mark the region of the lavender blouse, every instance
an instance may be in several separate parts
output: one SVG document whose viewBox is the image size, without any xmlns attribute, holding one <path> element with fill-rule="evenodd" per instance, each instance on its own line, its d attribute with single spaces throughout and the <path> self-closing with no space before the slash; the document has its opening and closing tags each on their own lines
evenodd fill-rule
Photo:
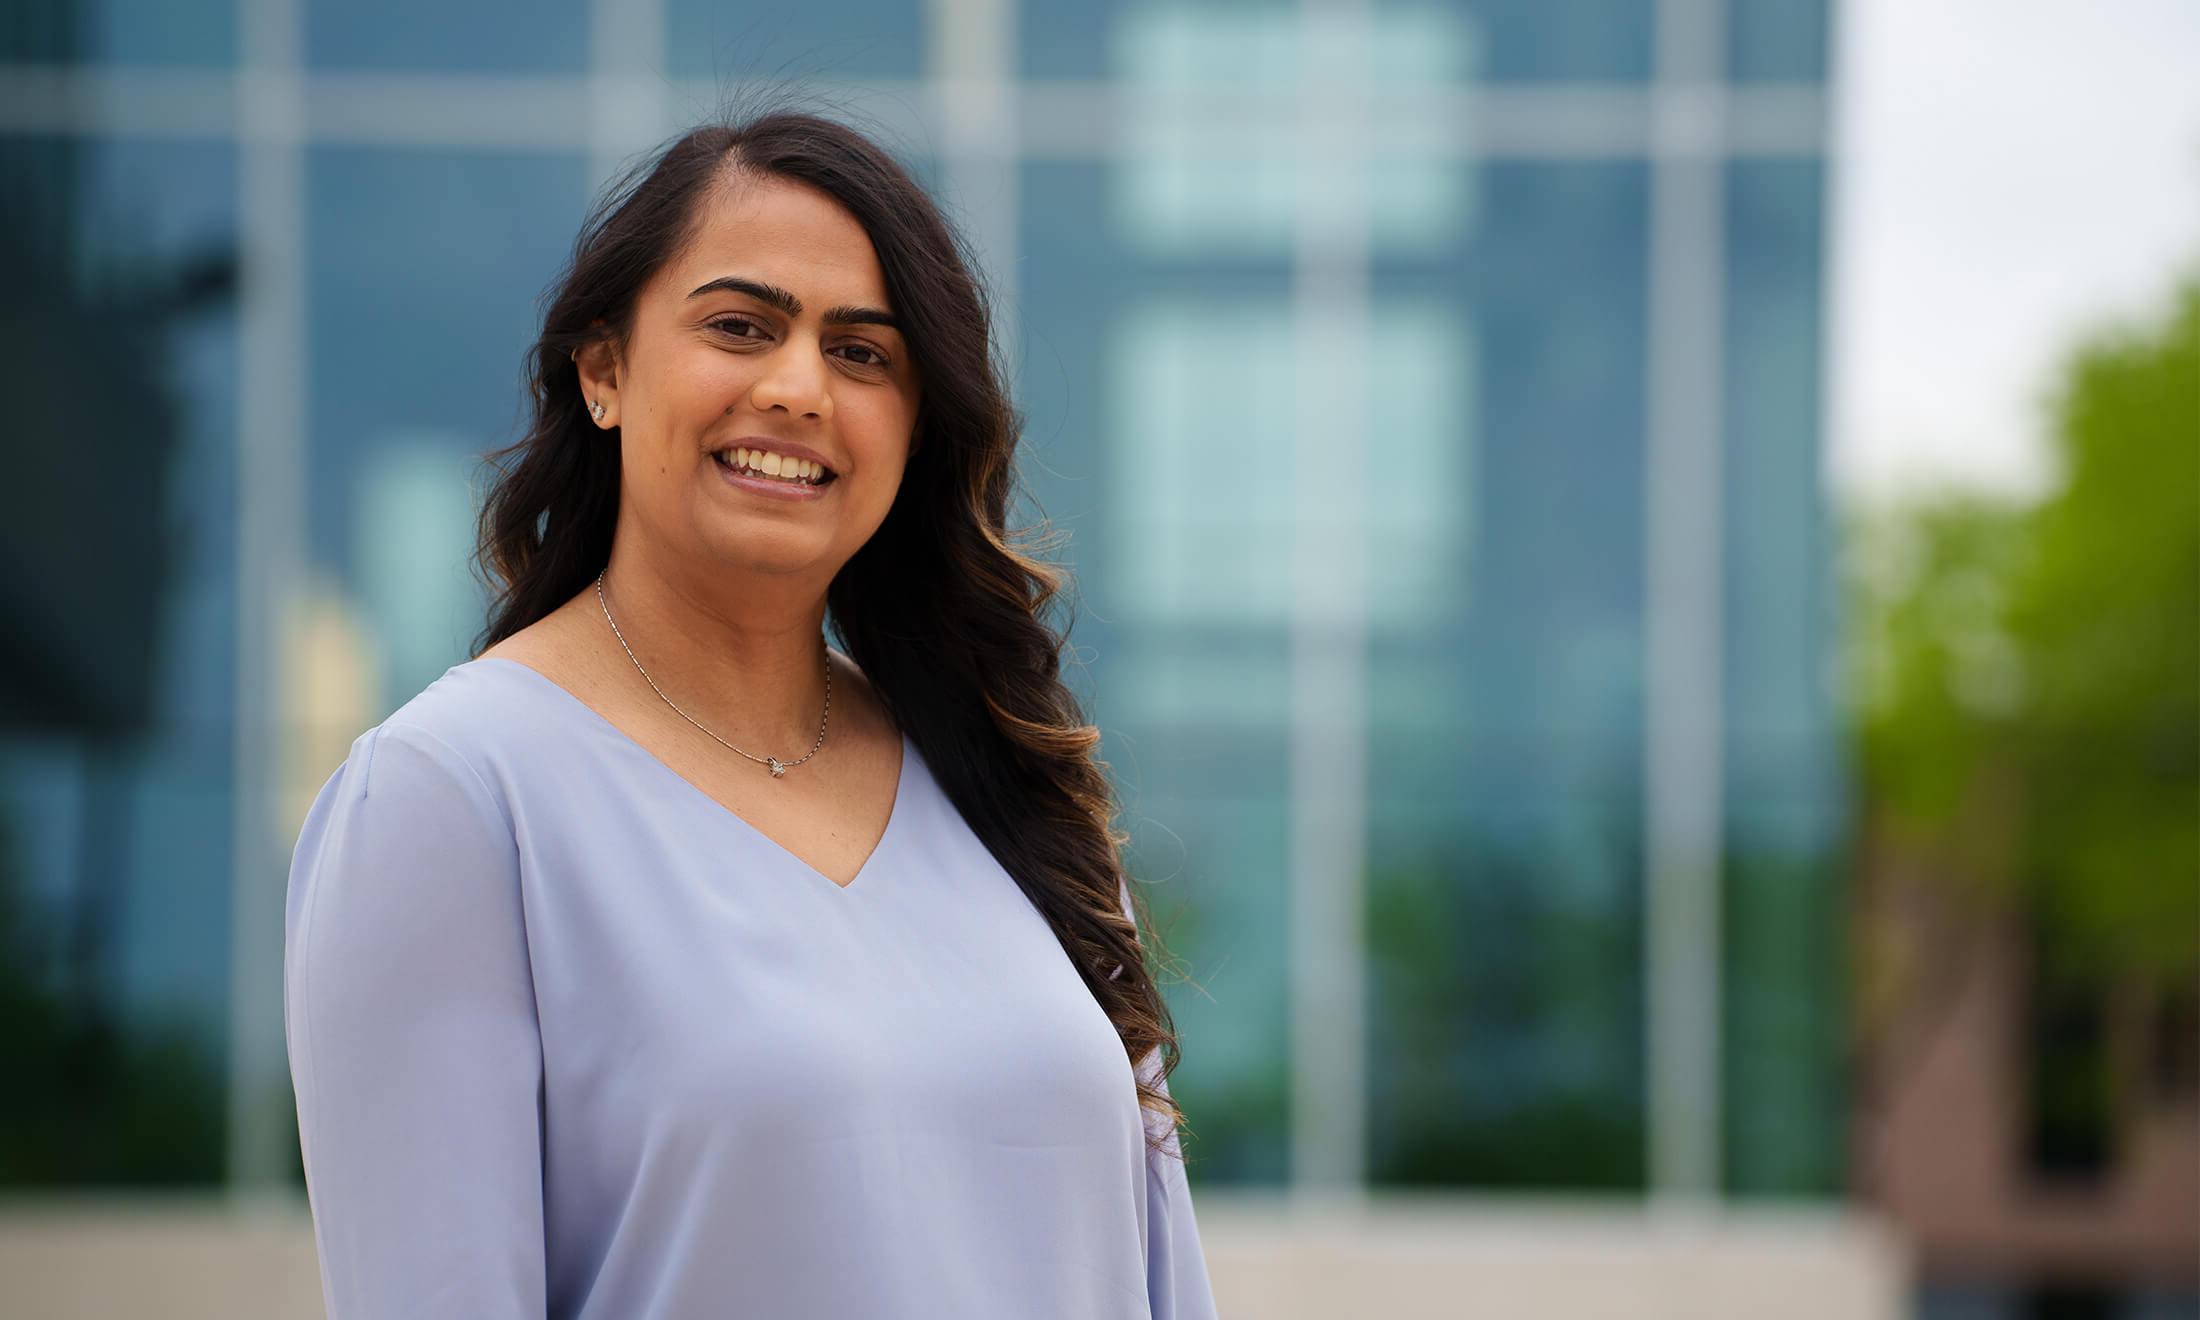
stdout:
<svg viewBox="0 0 2200 1320">
<path fill-rule="evenodd" d="M 314 800 L 295 848 L 286 906 L 285 1025 L 325 1298 L 331 1320 L 675 1320 L 747 1316 L 768 1320 L 1204 1320 L 1216 1312 L 1182 1162 L 1146 1151 L 1133 1074 L 1116 1034 L 1043 919 L 959 815 L 908 737 L 886 833 L 851 885 L 840 887 L 703 793 L 553 680 L 516 661 L 485 657 L 455 666 L 357 741 Z"/>
</svg>

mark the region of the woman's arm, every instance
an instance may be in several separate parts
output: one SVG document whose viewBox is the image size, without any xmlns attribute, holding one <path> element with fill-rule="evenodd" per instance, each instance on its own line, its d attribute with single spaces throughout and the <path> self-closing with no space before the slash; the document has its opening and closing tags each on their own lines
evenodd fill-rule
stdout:
<svg viewBox="0 0 2200 1320">
<path fill-rule="evenodd" d="M 1147 1154 L 1147 1271 L 1149 1303 L 1153 1320 L 1215 1320 L 1216 1310 L 1189 1187 L 1174 1134 L 1169 1135 L 1167 1155 Z M 1159 1082 L 1162 1092 L 1167 1093 L 1166 1081 Z M 1158 1054 L 1150 1057 L 1158 1068 Z"/>
<path fill-rule="evenodd" d="M 1177 1135 L 1170 1131 L 1162 1154 L 1149 1148 L 1146 1155 L 1146 1261 L 1149 1304 L 1153 1320 L 1216 1320 L 1216 1309 Z M 1160 1076 L 1159 1050 L 1150 1052 L 1137 1074 L 1169 1095 L 1166 1080 Z M 1164 1120 L 1143 1108 L 1140 1112 L 1150 1133 L 1160 1133 Z M 1121 887 L 1124 913 L 1134 918 L 1127 878 Z"/>
<path fill-rule="evenodd" d="M 518 882 L 517 850 L 507 815 L 473 768 L 432 733 L 387 723 L 361 737 L 313 803 L 294 852 L 286 907 L 285 1021 L 305 1169 L 329 1320 L 541 1320 L 547 1310 L 541 1156 L 541 1046 Z"/>
</svg>

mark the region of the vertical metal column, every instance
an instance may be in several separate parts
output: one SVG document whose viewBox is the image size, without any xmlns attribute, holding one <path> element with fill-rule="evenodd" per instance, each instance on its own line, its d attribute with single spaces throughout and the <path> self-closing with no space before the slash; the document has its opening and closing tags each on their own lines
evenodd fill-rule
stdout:
<svg viewBox="0 0 2200 1320">
<path fill-rule="evenodd" d="M 590 189 L 601 188 L 631 154 L 649 148 L 670 131 L 664 65 L 666 37 L 662 0 L 593 0 L 590 7 L 588 164 Z"/>
<path fill-rule="evenodd" d="M 1294 1198 L 1305 1205 L 1364 1196 L 1366 1119 L 1363 876 L 1367 828 L 1366 471 L 1377 459 L 1368 427 L 1369 278 L 1367 241 L 1369 20 L 1365 0 L 1303 0 L 1300 10 L 1297 150 L 1293 159 L 1296 214 L 1292 311 L 1296 382 L 1291 644 L 1290 857 L 1291 1184 Z"/>
<path fill-rule="evenodd" d="M 1722 740 L 1723 173 L 1725 164 L 1724 0 L 1658 0 L 1652 132 L 1649 237 L 1646 595 L 1645 936 L 1648 1161 L 1650 1193 L 1659 1201 L 1684 1205 L 1716 1200 L 1721 1182 L 1721 900 L 1723 777 Z"/>
<path fill-rule="evenodd" d="M 931 0 L 927 33 L 926 79 L 939 110 L 946 199 L 976 252 L 992 299 L 994 336 L 1011 362 L 1020 361 L 1021 347 L 1016 275 L 1020 216 L 1019 139 L 1016 110 L 1017 46 L 1017 0 Z"/>
<path fill-rule="evenodd" d="M 303 155 L 305 123 L 301 62 L 302 30 L 298 0 L 239 0 L 236 117 L 240 185 L 239 222 L 242 257 L 237 514 L 238 630 L 236 634 L 231 986 L 227 1110 L 227 1172 L 231 1197 L 254 1200 L 279 1191 L 291 1162 L 288 1069 L 283 1017 L 283 926 L 288 854 L 278 818 L 281 660 L 289 610 L 298 593 L 304 540 L 307 337 Z"/>
</svg>

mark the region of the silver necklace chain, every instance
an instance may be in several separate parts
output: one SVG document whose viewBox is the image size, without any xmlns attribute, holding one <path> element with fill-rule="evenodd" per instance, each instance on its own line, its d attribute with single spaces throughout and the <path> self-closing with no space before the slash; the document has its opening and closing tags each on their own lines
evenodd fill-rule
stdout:
<svg viewBox="0 0 2200 1320">
<path fill-rule="evenodd" d="M 830 708 L 830 658 L 828 653 L 824 670 L 825 684 L 825 702 L 817 741 L 810 750 L 798 759 L 784 762 L 775 757 L 758 757 L 732 745 L 695 720 L 679 707 L 656 685 L 626 642 L 610 612 L 604 594 L 603 584 L 607 568 L 596 579 L 596 592 L 605 617 L 629 658 L 652 689 L 674 712 L 715 741 L 747 759 L 768 765 L 774 778 L 783 777 L 786 770 L 804 763 L 813 756 L 825 740 Z"/>
</svg>

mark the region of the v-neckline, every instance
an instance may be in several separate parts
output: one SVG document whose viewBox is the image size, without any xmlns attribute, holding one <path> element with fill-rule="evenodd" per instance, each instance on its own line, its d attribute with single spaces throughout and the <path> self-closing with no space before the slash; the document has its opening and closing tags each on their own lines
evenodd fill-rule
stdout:
<svg viewBox="0 0 2200 1320">
<path fill-rule="evenodd" d="M 663 759 L 562 684 L 524 662 L 501 656 L 481 656 L 467 663 L 497 662 L 525 672 L 568 702 L 675 783 L 816 882 L 844 895 L 856 891 L 870 874 L 898 832 L 909 790 L 914 751 L 906 731 L 899 731 L 900 761 L 894 794 L 885 827 L 853 877 L 844 884 L 831 878 L 666 763 Z"/>
</svg>

